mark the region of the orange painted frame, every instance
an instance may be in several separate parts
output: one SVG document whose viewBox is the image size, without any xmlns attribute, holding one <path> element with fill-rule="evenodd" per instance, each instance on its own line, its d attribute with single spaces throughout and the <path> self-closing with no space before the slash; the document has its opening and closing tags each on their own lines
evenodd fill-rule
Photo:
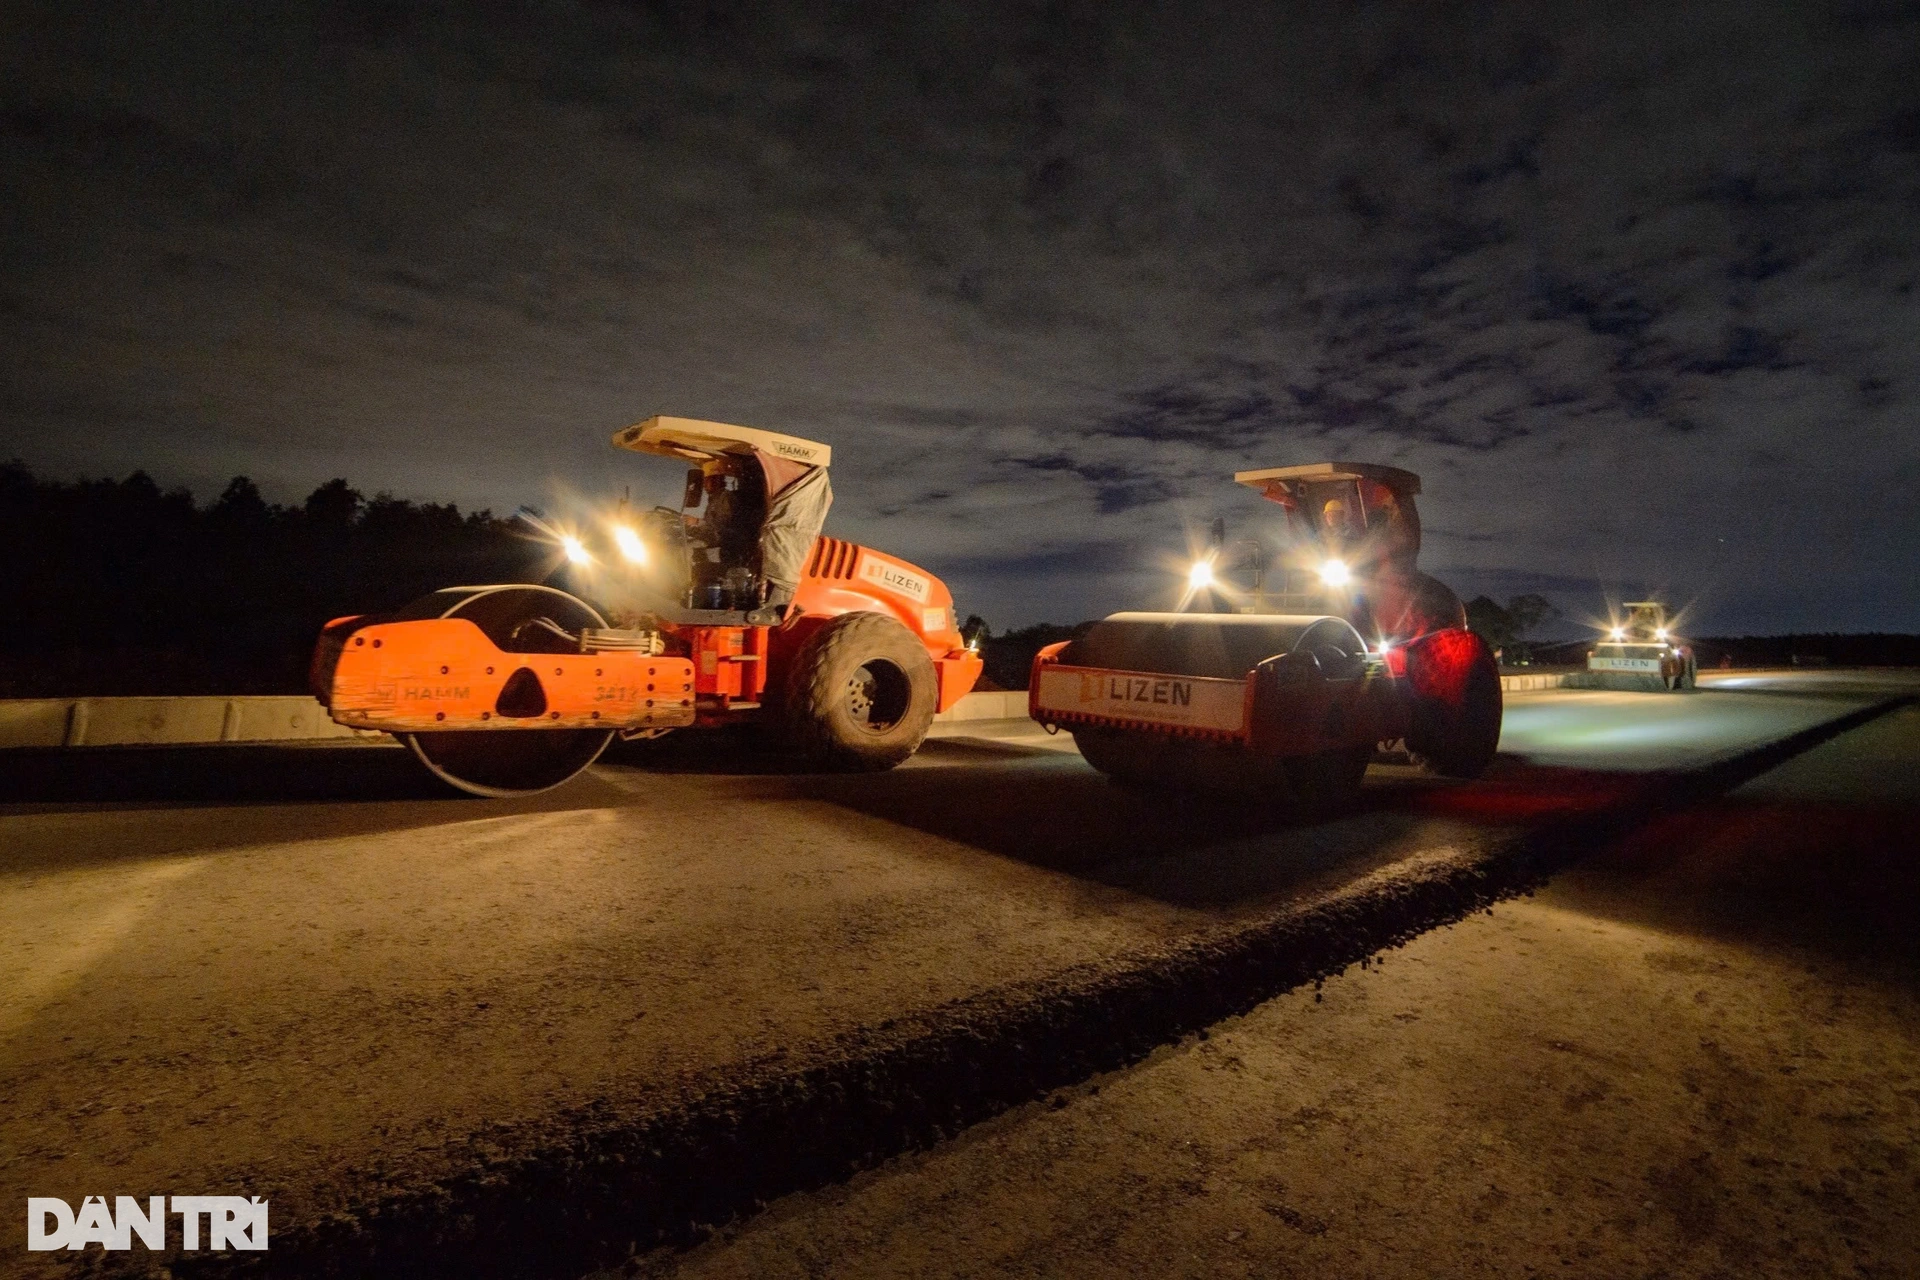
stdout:
<svg viewBox="0 0 1920 1280">
<path fill-rule="evenodd" d="M 694 723 L 694 666 L 688 659 L 619 652 L 591 654 L 531 654 L 502 652 L 470 620 L 452 618 L 368 625 L 354 632 L 343 648 L 331 682 L 328 711 L 337 722 L 354 727 L 403 732 L 485 728 L 490 730 L 586 728 L 621 729 L 680 726 Z M 544 696 L 545 710 L 537 716 L 509 716 L 498 711 L 499 697 L 509 678 L 522 669 L 533 671 Z"/>
</svg>

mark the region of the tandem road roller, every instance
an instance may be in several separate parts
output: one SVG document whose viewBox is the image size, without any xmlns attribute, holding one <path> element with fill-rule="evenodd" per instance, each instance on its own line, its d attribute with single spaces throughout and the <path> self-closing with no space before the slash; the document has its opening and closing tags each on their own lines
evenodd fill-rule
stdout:
<svg viewBox="0 0 1920 1280">
<path fill-rule="evenodd" d="M 1621 690 L 1680 691 L 1693 689 L 1697 683 L 1697 660 L 1692 648 L 1673 635 L 1664 604 L 1657 601 L 1626 602 L 1626 618 L 1611 624 L 1604 639 L 1589 651 L 1587 687 Z"/>
<path fill-rule="evenodd" d="M 1417 569 L 1419 477 L 1398 468 L 1362 463 L 1331 462 L 1236 473 L 1235 479 L 1285 508 L 1292 544 L 1277 556 L 1253 541 L 1239 558 L 1219 544 L 1190 569 L 1188 599 L 1225 611 L 1116 613 L 1094 624 L 1083 637 L 1041 650 L 1032 670 L 1028 705 L 1035 720 L 1071 732 L 1085 759 L 1118 782 L 1138 786 L 1222 790 L 1282 790 L 1304 809 L 1325 811 L 1352 800 L 1375 753 L 1402 744 L 1411 756 L 1439 774 L 1465 778 L 1480 774 L 1497 752 L 1503 708 L 1499 668 L 1485 643 L 1465 627 L 1464 609 L 1455 593 Z"/>
<path fill-rule="evenodd" d="M 589 766 L 615 737 L 651 737 L 684 727 L 752 723 L 776 731 L 817 768 L 858 771 L 891 768 L 916 751 L 937 711 L 948 709 L 973 687 L 983 664 L 957 630 L 951 594 L 939 578 L 904 560 L 820 533 L 830 501 L 828 445 L 750 427 L 658 416 L 615 433 L 615 445 L 690 463 L 681 506 L 636 515 L 624 507 L 573 528 L 542 526 L 563 555 L 579 596 L 541 583 L 454 587 L 433 593 L 390 615 L 337 618 L 322 631 L 312 664 L 312 689 L 340 725 L 393 732 L 439 779 L 482 797 L 525 794 L 557 785 Z"/>
</svg>

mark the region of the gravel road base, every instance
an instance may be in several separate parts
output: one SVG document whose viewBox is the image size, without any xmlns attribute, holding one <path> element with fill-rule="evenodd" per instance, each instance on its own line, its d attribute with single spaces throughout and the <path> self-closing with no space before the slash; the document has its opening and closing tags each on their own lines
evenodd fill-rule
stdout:
<svg viewBox="0 0 1920 1280">
<path fill-rule="evenodd" d="M 1726 796 L 1656 820 L 1529 898 L 1421 937 L 1380 965 L 1285 995 L 1131 1067 L 1103 1075 L 828 1191 L 798 1197 L 686 1254 L 658 1253 L 628 1269 L 653 1276 L 1376 1276 L 1913 1276 L 1920 1271 L 1920 879 L 1910 836 L 1920 818 L 1920 709 L 1908 708 L 1799 758 Z"/>
</svg>

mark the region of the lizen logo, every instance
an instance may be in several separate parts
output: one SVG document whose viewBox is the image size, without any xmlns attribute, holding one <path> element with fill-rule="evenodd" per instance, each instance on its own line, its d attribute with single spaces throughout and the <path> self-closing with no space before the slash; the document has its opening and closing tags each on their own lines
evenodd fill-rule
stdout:
<svg viewBox="0 0 1920 1280">
<path fill-rule="evenodd" d="M 167 1248 L 167 1215 L 169 1198 L 172 1213 L 179 1216 L 181 1248 L 187 1251 L 201 1250 L 202 1220 L 206 1225 L 206 1248 L 265 1251 L 268 1247 L 268 1202 L 255 1196 L 149 1196 L 144 1210 L 138 1198 L 120 1195 L 111 1209 L 103 1196 L 87 1196 L 78 1212 L 58 1197 L 28 1197 L 28 1247 L 30 1251 L 79 1250 L 92 1243 L 109 1250 L 129 1250 L 136 1235 L 150 1252 Z"/>
<path fill-rule="evenodd" d="M 923 604 L 930 598 L 931 590 L 928 580 L 869 553 L 862 556 L 858 577 Z"/>
<path fill-rule="evenodd" d="M 1042 666 L 1035 703 L 1039 710 L 1186 729 L 1198 729 L 1237 734 L 1244 730 L 1247 690 L 1244 682 L 1216 678 L 1175 676 Z"/>
<path fill-rule="evenodd" d="M 1104 675 L 1081 673 L 1080 678 L 1080 701 L 1084 703 L 1100 701 L 1162 704 L 1173 706 L 1188 706 L 1192 704 L 1193 688 L 1192 682 L 1175 679 Z"/>
</svg>

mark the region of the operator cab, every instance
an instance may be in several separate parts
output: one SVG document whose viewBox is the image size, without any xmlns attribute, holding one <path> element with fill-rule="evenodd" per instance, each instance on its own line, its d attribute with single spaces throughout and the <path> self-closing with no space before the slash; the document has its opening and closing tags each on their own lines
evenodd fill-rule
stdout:
<svg viewBox="0 0 1920 1280">
<path fill-rule="evenodd" d="M 1353 564 L 1385 558 L 1413 560 L 1419 549 L 1421 532 L 1413 499 L 1420 491 L 1420 477 L 1409 471 L 1375 464 L 1333 462 L 1237 472 L 1234 479 L 1284 507 L 1295 536 L 1330 557 L 1337 556 Z"/>
<path fill-rule="evenodd" d="M 740 614 L 740 622 L 770 626 L 782 621 L 799 582 L 806 553 L 820 531 L 832 499 L 828 471 L 832 450 L 825 444 L 750 427 L 658 415 L 614 434 L 613 441 L 619 447 L 692 461 L 680 509 L 658 508 L 646 518 L 653 541 L 684 567 L 682 607 L 700 612 Z"/>
<path fill-rule="evenodd" d="M 1385 564 L 1411 573 L 1420 545 L 1420 525 L 1414 498 L 1420 491 L 1420 477 L 1400 468 L 1364 463 L 1332 462 L 1237 472 L 1234 479 L 1284 508 L 1293 540 L 1291 552 L 1279 555 L 1252 543 L 1232 567 L 1248 577 L 1245 612 L 1324 613 L 1343 611 L 1329 590 L 1344 586 L 1347 575 L 1367 579 Z"/>
<path fill-rule="evenodd" d="M 1627 617 L 1622 627 L 1620 639 L 1628 643 L 1665 645 L 1669 637 L 1664 605 L 1657 601 L 1626 602 Z"/>
</svg>

